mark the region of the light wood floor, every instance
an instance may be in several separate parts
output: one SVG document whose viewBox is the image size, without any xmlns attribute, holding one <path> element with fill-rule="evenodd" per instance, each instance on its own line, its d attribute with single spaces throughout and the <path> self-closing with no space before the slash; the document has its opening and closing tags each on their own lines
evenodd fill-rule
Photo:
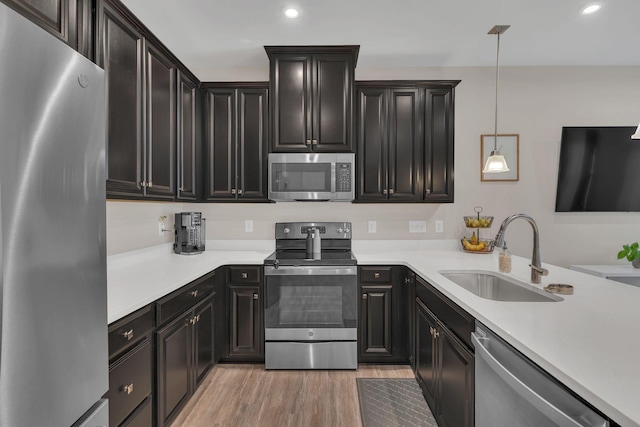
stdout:
<svg viewBox="0 0 640 427">
<path fill-rule="evenodd" d="M 268 427 L 272 426 L 309 427 L 361 427 L 360 411 L 355 378 L 359 377 L 368 378 L 414 378 L 413 372 L 408 365 L 362 365 L 355 371 L 264 371 L 264 365 L 252 364 L 218 364 L 212 370 L 170 427 Z"/>
</svg>

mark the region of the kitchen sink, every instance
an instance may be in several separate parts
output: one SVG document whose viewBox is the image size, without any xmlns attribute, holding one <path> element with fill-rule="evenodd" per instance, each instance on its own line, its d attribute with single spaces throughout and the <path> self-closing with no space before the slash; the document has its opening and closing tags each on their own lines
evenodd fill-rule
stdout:
<svg viewBox="0 0 640 427">
<path fill-rule="evenodd" d="M 563 301 L 563 298 L 548 292 L 507 276 L 489 271 L 473 270 L 461 270 L 457 271 L 440 271 L 439 273 L 456 284 L 482 298 L 497 301 L 522 302 L 554 302 Z"/>
</svg>

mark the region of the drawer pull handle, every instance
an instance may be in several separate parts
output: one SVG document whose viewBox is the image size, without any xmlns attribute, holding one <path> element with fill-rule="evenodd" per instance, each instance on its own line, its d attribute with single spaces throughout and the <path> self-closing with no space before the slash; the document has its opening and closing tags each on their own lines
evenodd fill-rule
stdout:
<svg viewBox="0 0 640 427">
<path fill-rule="evenodd" d="M 244 272 L 242 272 L 241 275 L 242 279 L 247 279 L 248 277 L 248 273 Z"/>
<path fill-rule="evenodd" d="M 379 272 L 375 272 L 374 274 L 374 278 L 377 279 L 381 278 L 380 277 L 380 273 Z"/>
<path fill-rule="evenodd" d="M 133 339 L 134 335 L 134 330 L 132 329 L 129 330 L 122 333 L 122 336 L 129 341 Z"/>
<path fill-rule="evenodd" d="M 132 384 L 122 386 L 122 391 L 126 393 L 128 395 L 132 394 L 134 390 L 134 383 L 130 383 Z"/>
<path fill-rule="evenodd" d="M 199 290 L 195 290 L 190 293 L 192 297 L 196 298 L 197 297 L 199 292 L 197 291 Z"/>
<path fill-rule="evenodd" d="M 258 293 L 254 293 L 253 295 L 253 299 L 256 300 L 260 299 L 259 298 L 259 297 Z"/>
</svg>

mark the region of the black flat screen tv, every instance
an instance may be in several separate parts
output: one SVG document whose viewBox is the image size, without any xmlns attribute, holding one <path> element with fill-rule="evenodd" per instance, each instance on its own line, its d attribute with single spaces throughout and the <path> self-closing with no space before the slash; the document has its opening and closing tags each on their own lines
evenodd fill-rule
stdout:
<svg viewBox="0 0 640 427">
<path fill-rule="evenodd" d="M 556 199 L 556 212 L 640 212 L 640 140 L 634 140 L 630 137 L 635 131 L 636 127 L 563 127 L 562 131 Z"/>
</svg>

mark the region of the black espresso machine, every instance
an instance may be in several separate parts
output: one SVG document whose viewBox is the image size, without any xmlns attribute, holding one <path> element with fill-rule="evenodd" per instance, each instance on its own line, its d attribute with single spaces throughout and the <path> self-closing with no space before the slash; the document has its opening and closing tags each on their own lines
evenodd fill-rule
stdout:
<svg viewBox="0 0 640 427">
<path fill-rule="evenodd" d="M 176 254 L 184 254 L 186 255 L 202 253 L 205 249 L 205 239 L 206 219 L 202 217 L 201 212 L 183 212 L 175 214 L 174 231 L 175 229 L 175 238 L 173 247 Z"/>
</svg>

